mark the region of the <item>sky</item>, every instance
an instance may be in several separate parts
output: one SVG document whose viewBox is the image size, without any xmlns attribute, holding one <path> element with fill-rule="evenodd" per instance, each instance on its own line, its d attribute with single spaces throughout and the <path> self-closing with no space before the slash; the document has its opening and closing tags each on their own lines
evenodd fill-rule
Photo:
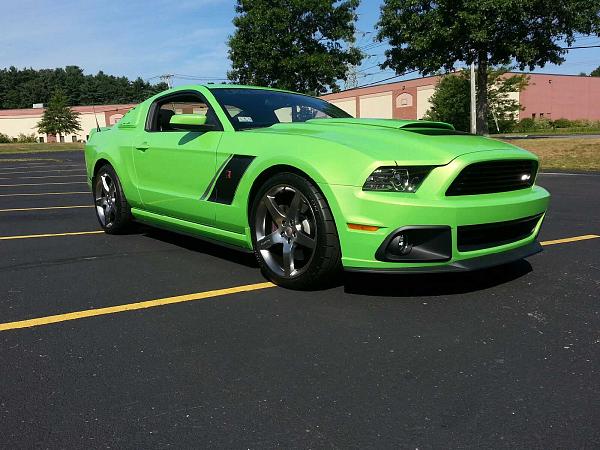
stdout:
<svg viewBox="0 0 600 450">
<path fill-rule="evenodd" d="M 105 0 L 101 2 L 85 0 L 0 0 L 0 4 L 7 3 L 0 18 L 0 68 L 12 66 L 18 67 L 49 68 L 77 65 L 84 69 L 85 73 L 93 74 L 101 70 L 109 74 L 143 79 L 155 82 L 160 74 L 176 74 L 174 85 L 224 79 L 231 64 L 227 56 L 227 39 L 233 32 L 234 0 Z M 374 30 L 382 0 L 362 0 L 358 12 L 357 43 L 369 56 L 359 69 L 359 84 L 373 83 L 395 75 L 392 71 L 381 71 L 375 64 L 382 62 L 386 44 L 373 44 Z M 569 74 L 588 73 L 600 65 L 600 48 L 573 50 L 566 56 L 567 61 L 560 66 L 549 65 L 534 72 Z M 584 37 L 574 45 L 600 44 L 600 37 Z"/>
</svg>

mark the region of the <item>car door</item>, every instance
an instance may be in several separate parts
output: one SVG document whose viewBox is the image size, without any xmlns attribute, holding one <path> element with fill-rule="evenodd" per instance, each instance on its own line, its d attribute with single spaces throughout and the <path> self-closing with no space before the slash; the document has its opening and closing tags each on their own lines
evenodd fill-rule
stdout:
<svg viewBox="0 0 600 450">
<path fill-rule="evenodd" d="M 145 210 L 167 216 L 206 225 L 213 225 L 215 217 L 214 203 L 201 200 L 215 174 L 216 151 L 222 136 L 222 128 L 212 109 L 201 94 L 195 91 L 183 91 L 160 98 L 150 106 L 145 128 L 136 138 L 133 150 L 138 190 Z M 208 120 L 205 125 L 192 130 L 177 129 L 170 125 L 171 117 L 178 114 L 205 114 Z"/>
</svg>

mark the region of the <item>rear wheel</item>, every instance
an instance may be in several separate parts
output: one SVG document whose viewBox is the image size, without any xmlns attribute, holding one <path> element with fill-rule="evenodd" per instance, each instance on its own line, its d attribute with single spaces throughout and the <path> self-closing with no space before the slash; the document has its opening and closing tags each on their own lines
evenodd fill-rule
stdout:
<svg viewBox="0 0 600 450">
<path fill-rule="evenodd" d="M 269 279 L 282 286 L 294 289 L 309 289 L 321 287 L 332 280 L 332 276 L 339 272 L 341 265 L 340 259 L 341 255 L 338 237 L 333 218 L 326 200 L 317 188 L 307 179 L 292 173 L 282 173 L 271 178 L 260 188 L 254 200 L 250 216 L 254 252 L 263 273 Z"/>
<path fill-rule="evenodd" d="M 103 166 L 97 171 L 93 181 L 96 214 L 100 225 L 106 233 L 113 234 L 118 234 L 128 230 L 132 222 L 130 207 L 123 192 L 121 184 L 117 175 L 112 166 L 107 164 Z"/>
</svg>

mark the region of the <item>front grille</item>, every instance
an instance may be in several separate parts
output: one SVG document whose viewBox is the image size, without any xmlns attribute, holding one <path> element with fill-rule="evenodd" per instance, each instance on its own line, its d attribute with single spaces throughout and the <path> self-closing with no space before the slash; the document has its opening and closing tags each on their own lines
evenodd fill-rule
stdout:
<svg viewBox="0 0 600 450">
<path fill-rule="evenodd" d="M 524 239 L 531 235 L 534 231 L 542 215 L 542 213 L 537 215 L 515 220 L 476 225 L 459 226 L 457 233 L 457 242 L 458 250 L 462 252 L 471 251 L 494 247 L 511 243 Z"/>
<path fill-rule="evenodd" d="M 446 191 L 446 196 L 451 196 L 485 194 L 510 191 L 522 189 L 533 186 L 538 166 L 537 161 L 533 160 L 501 160 L 499 161 L 487 161 L 474 163 L 464 168 Z"/>
</svg>

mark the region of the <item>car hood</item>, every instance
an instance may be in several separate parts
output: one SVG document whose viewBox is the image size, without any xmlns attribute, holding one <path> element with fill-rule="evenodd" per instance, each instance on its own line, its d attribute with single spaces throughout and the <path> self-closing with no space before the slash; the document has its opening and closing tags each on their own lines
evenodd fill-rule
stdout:
<svg viewBox="0 0 600 450">
<path fill-rule="evenodd" d="M 377 160 L 386 161 L 395 161 L 400 164 L 445 165 L 462 154 L 485 151 L 507 149 L 514 150 L 519 148 L 500 141 L 455 131 L 452 125 L 441 122 L 406 120 L 374 119 L 349 119 L 314 119 L 299 123 L 280 123 L 267 128 L 263 128 L 247 131 L 252 133 L 281 134 L 304 136 L 332 142 L 365 154 Z M 339 147 L 332 146 L 332 151 L 339 151 Z M 530 155 L 525 150 L 523 155 Z"/>
</svg>

